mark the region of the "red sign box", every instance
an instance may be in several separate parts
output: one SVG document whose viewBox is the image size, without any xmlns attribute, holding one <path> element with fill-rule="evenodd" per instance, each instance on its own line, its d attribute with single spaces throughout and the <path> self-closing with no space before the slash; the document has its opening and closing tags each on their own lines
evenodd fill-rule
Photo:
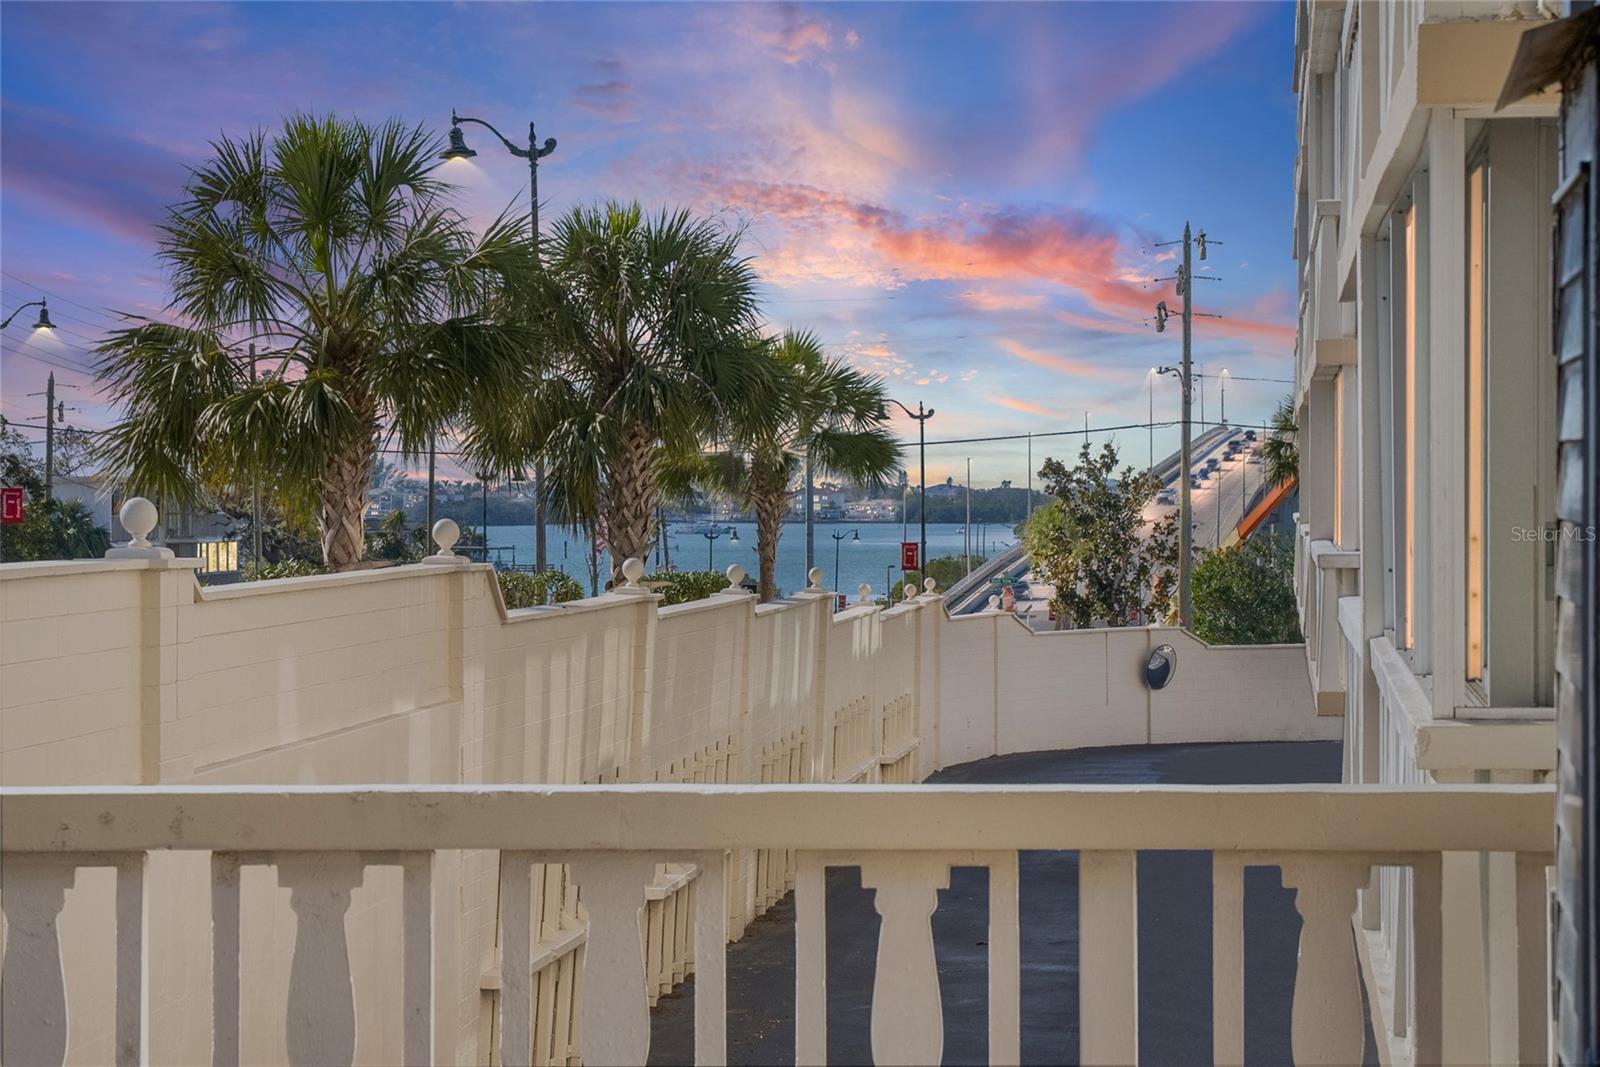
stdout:
<svg viewBox="0 0 1600 1067">
<path fill-rule="evenodd" d="M 919 570 L 919 542 L 905 541 L 900 544 L 902 571 L 908 571 Z"/>
<path fill-rule="evenodd" d="M 0 487 L 0 524 L 9 525 L 20 524 L 24 522 L 24 488 L 19 486 Z"/>
</svg>

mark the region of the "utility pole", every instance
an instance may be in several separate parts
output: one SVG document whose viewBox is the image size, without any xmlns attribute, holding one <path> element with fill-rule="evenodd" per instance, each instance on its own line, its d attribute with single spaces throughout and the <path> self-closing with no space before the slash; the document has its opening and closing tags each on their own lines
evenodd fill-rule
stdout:
<svg viewBox="0 0 1600 1067">
<path fill-rule="evenodd" d="M 1025 521 L 1030 518 L 1033 512 L 1032 468 L 1031 453 L 1031 432 L 1029 432 L 1027 442 L 1027 497 L 1024 517 Z"/>
<path fill-rule="evenodd" d="M 52 371 L 47 378 L 46 404 L 45 471 L 45 497 L 47 501 L 53 499 L 54 441 L 56 407 L 55 394 L 55 379 Z"/>
<path fill-rule="evenodd" d="M 262 563 L 262 540 L 260 510 L 259 475 L 252 480 L 252 549 L 253 569 L 259 577 Z M 253 387 L 257 380 L 257 362 L 256 345 L 252 342 L 249 346 L 251 381 Z"/>
<path fill-rule="evenodd" d="M 1192 605 L 1191 586 L 1193 551 L 1192 484 L 1192 396 L 1194 379 L 1192 357 L 1192 320 L 1195 315 L 1192 305 L 1193 271 L 1193 246 L 1198 243 L 1202 262 L 1206 258 L 1208 239 L 1203 229 L 1196 236 L 1187 221 L 1181 240 L 1164 244 L 1182 244 L 1182 262 L 1176 277 L 1160 279 L 1175 281 L 1178 295 L 1182 298 L 1182 360 L 1179 375 L 1181 391 L 1180 496 L 1179 514 L 1180 540 L 1178 584 L 1179 588 L 1179 622 L 1185 629 L 1192 625 Z M 1157 305 L 1157 332 L 1164 331 L 1167 312 L 1164 301 Z M 1200 280 L 1219 280 L 1202 275 Z"/>
<path fill-rule="evenodd" d="M 428 460 L 426 510 L 426 527 L 427 533 L 424 543 L 426 553 L 430 543 L 426 538 L 431 538 L 433 526 L 435 521 L 435 484 L 436 462 L 436 437 L 430 436 Z"/>
<path fill-rule="evenodd" d="M 56 423 L 65 421 L 65 403 L 56 399 L 57 384 L 52 371 L 47 378 L 47 387 L 44 392 L 27 394 L 31 397 L 43 396 L 46 400 L 45 423 L 45 453 L 44 494 L 47 501 L 53 499 L 55 437 Z M 63 383 L 63 388 L 76 388 L 69 384 Z"/>
</svg>

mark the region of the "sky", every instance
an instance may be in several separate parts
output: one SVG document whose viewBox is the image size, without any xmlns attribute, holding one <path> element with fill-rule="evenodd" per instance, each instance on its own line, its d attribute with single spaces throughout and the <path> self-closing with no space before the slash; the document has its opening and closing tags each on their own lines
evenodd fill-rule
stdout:
<svg viewBox="0 0 1600 1067">
<path fill-rule="evenodd" d="M 270 128 L 286 114 L 339 112 L 373 122 L 395 117 L 447 132 L 451 110 L 486 119 L 520 142 L 530 119 L 559 145 L 539 168 L 543 218 L 607 197 L 692 210 L 743 228 L 770 327 L 813 330 L 831 353 L 885 379 L 895 399 L 934 408 L 928 441 L 1070 431 L 1176 419 L 1178 384 L 1149 370 L 1180 359 L 1179 330 L 1153 330 L 1153 303 L 1176 304 L 1167 276 L 1186 220 L 1213 239 L 1205 270 L 1221 280 L 1197 283 L 1195 337 L 1207 418 L 1216 420 L 1223 387 L 1230 422 L 1261 423 L 1288 388 L 1292 367 L 1295 303 L 1291 245 L 1294 100 L 1290 84 L 1294 11 L 1288 3 L 591 4 L 427 3 L 64 4 L 5 2 L 0 26 L 0 314 L 46 295 L 57 333 L 30 331 L 34 309 L 22 312 L 0 340 L 0 409 L 9 420 L 42 421 L 44 376 L 55 372 L 71 425 L 101 429 L 118 417 L 95 394 L 89 350 L 118 311 L 162 315 L 169 296 L 153 229 L 215 138 Z M 443 165 L 467 213 L 482 221 L 527 197 L 526 168 L 480 127 L 464 127 L 477 158 Z M 930 444 L 928 481 L 962 480 L 970 456 L 973 485 L 1023 484 L 1029 467 L 1025 442 Z M 1176 448 L 1176 429 L 1097 431 L 1137 465 Z M 1080 435 L 1036 438 L 1031 463 L 1077 453 Z M 915 424 L 897 414 L 894 426 L 912 445 L 907 462 L 916 481 Z"/>
</svg>

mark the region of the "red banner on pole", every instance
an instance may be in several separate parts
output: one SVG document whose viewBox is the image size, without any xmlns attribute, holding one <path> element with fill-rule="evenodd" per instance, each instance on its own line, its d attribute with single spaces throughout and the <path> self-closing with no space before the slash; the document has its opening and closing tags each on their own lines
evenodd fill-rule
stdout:
<svg viewBox="0 0 1600 1067">
<path fill-rule="evenodd" d="M 903 571 L 910 571 L 919 570 L 919 543 L 912 541 L 902 541 L 901 546 L 901 566 Z"/>
<path fill-rule="evenodd" d="M 0 524 L 9 525 L 20 524 L 24 522 L 24 488 L 19 486 L 0 487 Z"/>
</svg>

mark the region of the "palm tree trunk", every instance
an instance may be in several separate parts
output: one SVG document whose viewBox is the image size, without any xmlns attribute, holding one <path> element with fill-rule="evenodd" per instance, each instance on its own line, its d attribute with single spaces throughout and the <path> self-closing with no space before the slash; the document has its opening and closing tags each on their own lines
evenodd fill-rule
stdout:
<svg viewBox="0 0 1600 1067">
<path fill-rule="evenodd" d="M 331 572 L 349 569 L 364 557 L 364 520 L 368 489 L 375 453 L 375 441 L 369 439 L 333 456 L 323 470 L 320 487 L 318 515 L 325 565 Z"/>
<path fill-rule="evenodd" d="M 768 602 L 776 597 L 775 567 L 777 547 L 782 530 L 782 520 L 787 500 L 785 486 L 777 485 L 757 463 L 752 473 L 752 500 L 756 518 L 759 579 L 758 585 L 760 602 Z"/>
<path fill-rule="evenodd" d="M 626 559 L 634 557 L 646 562 L 653 547 L 651 532 L 657 500 L 655 472 L 656 444 L 654 436 L 645 425 L 636 423 L 625 430 L 621 452 L 610 469 L 605 520 L 612 561 L 612 579 L 620 582 L 620 565 Z"/>
</svg>

